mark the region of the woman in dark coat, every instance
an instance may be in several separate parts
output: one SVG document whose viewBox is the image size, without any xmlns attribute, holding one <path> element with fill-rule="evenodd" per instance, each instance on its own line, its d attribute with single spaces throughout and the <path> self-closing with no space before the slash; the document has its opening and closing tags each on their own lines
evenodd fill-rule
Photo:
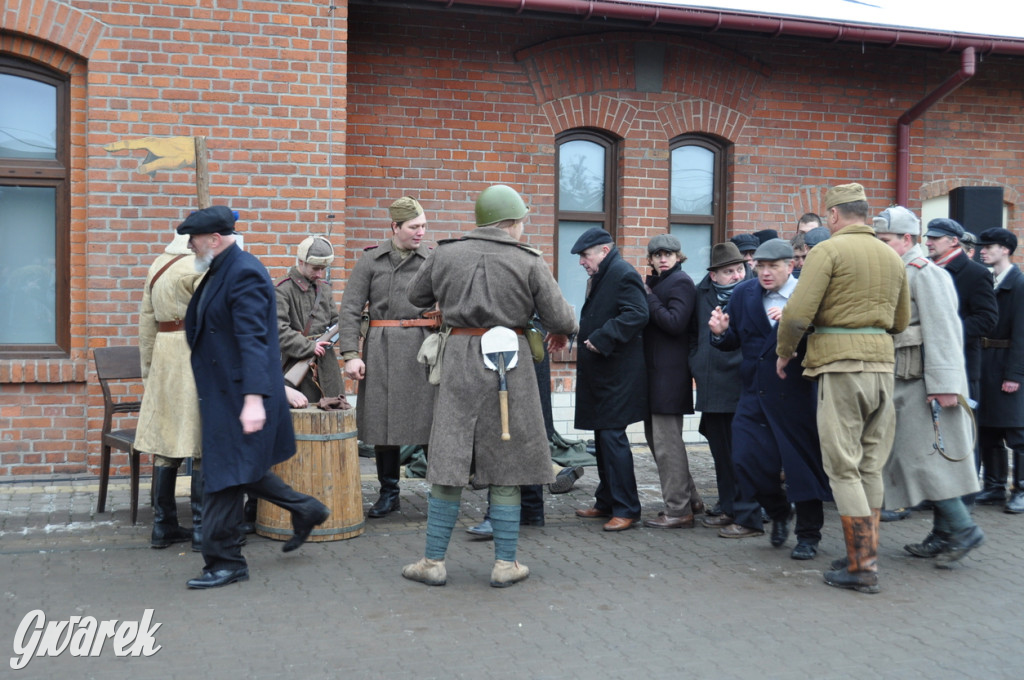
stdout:
<svg viewBox="0 0 1024 680">
<path fill-rule="evenodd" d="M 696 302 L 696 289 L 691 277 L 680 269 L 685 258 L 679 240 L 669 234 L 660 234 L 651 239 L 647 248 L 652 272 L 646 279 L 649 320 L 643 334 L 644 355 L 647 374 L 649 412 L 644 422 L 646 440 L 656 462 L 665 506 L 656 518 L 645 520 L 644 525 L 655 528 L 693 528 L 695 511 L 702 511 L 703 505 L 690 473 L 682 432 L 684 415 L 693 413 L 692 379 L 689 367 L 689 340 L 688 329 Z"/>
</svg>

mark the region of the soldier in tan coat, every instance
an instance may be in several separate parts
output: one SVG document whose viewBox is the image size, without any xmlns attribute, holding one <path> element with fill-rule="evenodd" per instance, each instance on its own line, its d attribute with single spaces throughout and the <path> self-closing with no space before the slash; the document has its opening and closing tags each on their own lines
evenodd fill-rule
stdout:
<svg viewBox="0 0 1024 680">
<path fill-rule="evenodd" d="M 428 524 L 424 559 L 403 568 L 403 577 L 430 585 L 444 585 L 446 578 L 445 555 L 458 515 L 462 488 L 474 470 L 476 485 L 490 485 L 495 561 L 490 582 L 493 587 L 506 587 L 527 578 L 530 570 L 516 561 L 520 514 L 520 485 L 549 483 L 553 480 L 550 455 L 535 372 L 528 364 L 532 355 L 523 332 L 535 310 L 548 334 L 548 351 L 562 350 L 577 327 L 571 308 L 564 299 L 541 252 L 520 243 L 528 208 L 515 190 L 502 184 L 483 190 L 476 203 L 476 228 L 460 239 L 441 242 L 414 278 L 409 289 L 409 302 L 421 308 L 437 303 L 450 333 L 443 348 L 440 383 L 431 431 L 427 478 L 432 485 L 428 505 Z M 480 338 L 486 331 L 499 326 L 517 330 L 519 365 L 507 372 L 507 380 L 510 440 L 502 441 L 497 375 L 484 365 Z"/>
<path fill-rule="evenodd" d="M 428 382 L 426 368 L 416 361 L 417 350 L 438 322 L 420 316 L 430 308 L 413 305 L 408 298 L 409 284 L 431 252 L 422 241 L 428 220 L 419 202 L 408 196 L 397 200 L 390 206 L 391 238 L 366 249 L 349 275 L 341 305 L 339 348 L 345 364 L 345 374 L 351 379 L 359 381 L 357 422 L 360 441 L 374 447 L 380 495 L 367 514 L 370 518 L 382 517 L 400 508 L 400 445 L 428 445 L 437 388 Z M 364 309 L 369 321 L 360 353 Z"/>
<path fill-rule="evenodd" d="M 138 421 L 135 445 L 138 450 L 154 454 L 152 491 L 154 520 L 150 543 L 153 548 L 165 548 L 174 543 L 192 539 L 193 551 L 201 549 L 202 485 L 199 464 L 201 456 L 201 439 L 198 397 L 189 359 L 190 351 L 184 335 L 184 316 L 190 300 L 202 276 L 195 268 L 195 257 L 188 248 L 188 236 L 177 235 L 150 267 L 144 288 L 139 321 L 139 341 L 142 374 L 145 389 Z M 190 532 L 179 525 L 175 500 L 175 482 L 181 462 L 189 457 L 193 459 L 191 498 L 193 526 Z"/>
</svg>

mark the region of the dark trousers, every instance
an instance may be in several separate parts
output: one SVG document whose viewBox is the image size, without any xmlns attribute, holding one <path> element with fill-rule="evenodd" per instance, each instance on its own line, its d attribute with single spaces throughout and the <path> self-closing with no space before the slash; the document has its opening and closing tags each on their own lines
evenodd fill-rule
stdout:
<svg viewBox="0 0 1024 680">
<path fill-rule="evenodd" d="M 993 479 L 1000 477 L 998 486 L 1005 487 L 1006 464 L 1006 452 L 1004 446 L 1011 449 L 1013 456 L 1013 473 L 1011 477 L 1014 491 L 1024 490 L 1024 472 L 1021 468 L 1024 463 L 1024 428 L 1009 428 L 979 427 L 978 444 L 984 458 L 992 467 L 992 471 L 986 470 L 985 477 Z"/>
<path fill-rule="evenodd" d="M 612 516 L 633 519 L 640 519 L 641 509 L 636 483 L 632 453 L 625 429 L 615 429 L 595 430 L 595 443 L 599 482 L 595 494 L 596 498 L 595 507 L 601 510 L 610 512 Z"/>
<path fill-rule="evenodd" d="M 821 531 L 824 521 L 823 501 L 817 499 L 795 502 L 796 520 L 794 532 L 797 538 L 817 544 L 821 538 Z M 774 522 L 787 520 L 791 511 L 790 503 L 780 488 L 779 494 L 758 494 L 757 500 Z"/>
<path fill-rule="evenodd" d="M 272 472 L 267 472 L 265 476 L 256 482 L 229 487 L 213 492 L 204 493 L 204 517 L 202 551 L 205 563 L 204 571 L 229 570 L 237 570 L 247 565 L 241 551 L 244 535 L 240 526 L 244 519 L 243 498 L 246 493 L 279 506 L 291 512 L 294 521 L 310 510 L 315 501 L 312 497 L 295 491 Z"/>
<path fill-rule="evenodd" d="M 716 481 L 719 497 L 719 503 L 724 514 L 732 518 L 739 525 L 760 530 L 763 526 L 759 503 L 741 500 L 732 461 L 732 429 L 733 413 L 702 413 L 698 431 L 708 442 L 716 470 Z"/>
</svg>

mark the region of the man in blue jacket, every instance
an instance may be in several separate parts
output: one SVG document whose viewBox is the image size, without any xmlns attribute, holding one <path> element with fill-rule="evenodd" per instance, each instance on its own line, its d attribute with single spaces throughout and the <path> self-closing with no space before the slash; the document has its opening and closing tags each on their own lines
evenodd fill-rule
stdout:
<svg viewBox="0 0 1024 680">
<path fill-rule="evenodd" d="M 188 588 L 213 588 L 248 579 L 248 567 L 241 553 L 244 492 L 266 500 L 291 511 L 294 534 L 283 546 L 285 553 L 297 549 L 329 514 L 328 508 L 314 498 L 294 491 L 269 469 L 295 454 L 295 441 L 281 373 L 274 288 L 266 269 L 257 259 L 235 245 L 234 213 L 226 206 L 215 206 L 194 212 L 177 228 L 177 233 L 189 235 L 189 247 L 196 255 L 196 268 L 208 272 L 191 299 L 185 318 L 185 334 L 191 349 L 191 362 L 201 406 L 205 521 L 202 548 L 205 565 L 201 576 L 187 582 Z"/>
<path fill-rule="evenodd" d="M 647 297 L 643 282 L 634 268 L 622 259 L 608 231 L 596 227 L 583 232 L 570 251 L 580 256 L 580 262 L 590 277 L 587 296 L 580 315 L 575 422 L 576 429 L 594 430 L 599 479 L 594 507 L 576 510 L 577 516 L 584 518 L 610 518 L 603 528 L 607 531 L 619 531 L 631 528 L 640 518 L 641 508 L 637 489 L 631 449 L 625 430 L 629 424 L 643 420 L 649 413 L 642 331 L 649 319 Z"/>
<path fill-rule="evenodd" d="M 812 559 L 816 555 L 823 522 L 823 501 L 832 499 L 822 461 L 815 419 L 803 417 L 816 411 L 816 385 L 799 377 L 799 361 L 792 363 L 783 381 L 776 373 L 775 361 L 779 318 L 798 281 L 791 276 L 794 264 L 792 244 L 780 239 L 772 239 L 759 246 L 754 256 L 758 280 L 738 284 L 724 312 L 719 308 L 713 310 L 708 324 L 712 334 L 712 346 L 725 351 L 740 349 L 743 356 L 740 373 L 743 386 L 733 422 L 733 460 L 742 499 L 758 501 L 772 519 L 771 545 L 781 547 L 788 538 L 791 502 L 796 503 L 796 544 L 790 557 L 800 560 Z M 719 535 L 727 539 L 764 535 L 758 516 L 750 526 L 734 523 L 721 529 Z M 785 471 L 785 490 L 779 477 Z M 797 353 L 802 358 L 804 347 L 802 343 Z"/>
</svg>

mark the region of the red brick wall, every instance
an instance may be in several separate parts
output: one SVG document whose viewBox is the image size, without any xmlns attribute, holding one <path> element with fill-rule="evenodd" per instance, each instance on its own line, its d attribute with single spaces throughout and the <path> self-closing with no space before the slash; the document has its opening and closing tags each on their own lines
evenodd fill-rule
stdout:
<svg viewBox="0 0 1024 680">
<path fill-rule="evenodd" d="M 206 136 L 209 150 L 210 191 L 213 203 L 225 203 L 240 212 L 246 247 L 262 259 L 276 277 L 292 262 L 294 246 L 308 233 L 333 232 L 333 240 L 343 248 L 347 2 L 330 14 L 328 3 L 311 0 L 272 3 L 238 0 L 210 3 L 146 0 L 131 3 L 79 0 L 73 5 L 53 0 L 9 0 L 0 14 L 0 53 L 42 62 L 70 76 L 72 93 L 71 350 L 68 359 L 0 362 L 0 474 L 73 474 L 96 469 L 103 400 L 94 379 L 90 348 L 135 343 L 141 288 L 149 263 L 172 237 L 172 230 L 197 204 L 195 174 L 191 169 L 145 175 L 136 170 L 146 157 L 145 151 L 107 153 L 102 147 L 117 140 L 157 136 Z M 116 472 L 127 473 L 127 458 L 115 456 Z"/>
</svg>

